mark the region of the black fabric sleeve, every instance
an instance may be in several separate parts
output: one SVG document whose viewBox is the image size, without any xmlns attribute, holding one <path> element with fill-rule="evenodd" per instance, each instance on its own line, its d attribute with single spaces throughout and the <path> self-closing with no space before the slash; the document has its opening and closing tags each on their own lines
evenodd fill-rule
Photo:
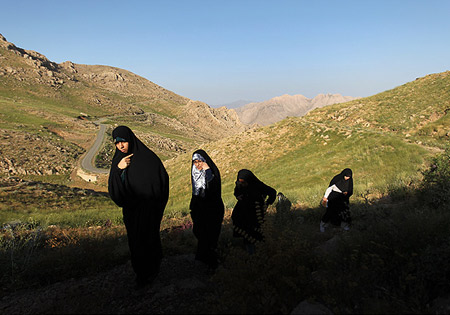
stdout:
<svg viewBox="0 0 450 315">
<path fill-rule="evenodd" d="M 210 168 L 205 171 L 206 175 L 205 178 L 206 176 L 206 182 L 211 182 L 209 181 L 213 180 L 214 176 L 214 174 L 213 174 L 211 169 Z"/>
<path fill-rule="evenodd" d="M 111 198 L 119 207 L 123 207 L 125 205 L 126 201 L 126 195 L 125 180 L 126 180 L 122 175 L 124 174 L 123 170 L 122 170 L 117 167 L 115 167 L 111 172 L 109 178 L 108 191 Z"/>
</svg>

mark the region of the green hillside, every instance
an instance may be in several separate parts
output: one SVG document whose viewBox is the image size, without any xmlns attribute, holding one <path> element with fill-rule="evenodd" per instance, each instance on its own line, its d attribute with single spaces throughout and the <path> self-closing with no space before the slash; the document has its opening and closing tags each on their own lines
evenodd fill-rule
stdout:
<svg viewBox="0 0 450 315">
<path fill-rule="evenodd" d="M 447 113 L 450 106 L 450 71 L 424 77 L 391 90 L 366 98 L 314 110 L 304 117 L 286 119 L 274 125 L 246 132 L 230 138 L 208 144 L 204 148 L 217 163 L 223 178 L 223 197 L 227 207 L 232 207 L 235 202 L 232 192 L 237 171 L 242 168 L 249 168 L 262 180 L 285 194 L 293 201 L 307 207 L 313 207 L 317 205 L 332 176 L 349 166 L 354 172 L 355 200 L 365 200 L 369 198 L 380 198 L 390 190 L 405 186 L 419 179 L 425 162 L 436 153 L 448 145 L 450 126 Z M 169 213 L 188 212 L 190 193 L 189 163 L 191 152 L 166 162 L 171 179 L 171 196 L 168 208 Z"/>
<path fill-rule="evenodd" d="M 450 70 L 442 73 L 431 74 L 382 93 L 366 98 L 360 99 L 346 103 L 329 106 L 310 112 L 304 119 L 312 121 L 377 131 L 385 133 L 393 133 L 402 138 L 415 143 L 421 143 L 442 148 L 448 143 L 449 137 L 450 115 L 448 114 L 450 110 Z"/>
</svg>

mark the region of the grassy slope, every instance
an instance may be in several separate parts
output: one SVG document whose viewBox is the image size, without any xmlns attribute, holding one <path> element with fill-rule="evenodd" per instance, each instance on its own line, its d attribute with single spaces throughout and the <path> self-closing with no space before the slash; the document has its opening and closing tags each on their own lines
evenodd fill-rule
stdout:
<svg viewBox="0 0 450 315">
<path fill-rule="evenodd" d="M 393 133 L 402 138 L 407 138 L 416 142 L 421 141 L 432 146 L 443 147 L 448 140 L 450 117 L 447 113 L 450 109 L 450 71 L 428 75 L 398 87 L 370 97 L 322 108 L 314 111 L 307 115 L 306 119 L 329 124 L 336 123 L 347 126 Z"/>
<path fill-rule="evenodd" d="M 223 187 L 223 199 L 228 207 L 232 207 L 235 202 L 232 192 L 237 171 L 242 168 L 247 168 L 253 171 L 260 179 L 286 195 L 293 201 L 308 207 L 317 205 L 332 176 L 348 166 L 354 170 L 355 198 L 379 197 L 391 189 L 405 185 L 419 178 L 425 162 L 435 152 L 422 144 L 443 149 L 448 141 L 449 122 L 445 110 L 450 107 L 450 71 L 428 76 L 374 96 L 345 103 L 317 109 L 304 117 L 287 119 L 274 125 L 247 132 L 227 139 L 206 145 L 204 149 L 208 152 L 221 170 Z M 190 194 L 189 163 L 191 152 L 166 162 L 171 181 L 171 196 L 167 212 L 171 215 L 188 212 Z"/>
<path fill-rule="evenodd" d="M 232 145 L 221 143 L 208 144 L 205 148 L 215 161 L 222 173 L 223 193 L 224 202 L 231 208 L 235 202 L 232 192 L 237 171 L 242 168 L 251 169 L 260 179 L 286 195 L 292 201 L 311 207 L 318 203 L 332 176 L 348 166 L 354 171 L 356 197 L 371 193 L 382 194 L 393 186 L 407 184 L 410 180 L 418 177 L 418 171 L 429 153 L 420 146 L 407 143 L 394 136 L 382 135 L 368 131 L 356 132 L 346 136 L 344 132 L 337 129 L 326 129 L 294 119 L 290 119 L 273 127 L 254 132 L 267 139 L 265 143 L 260 143 L 259 140 L 249 139 L 244 135 Z M 190 190 L 189 177 L 189 164 L 190 154 L 185 154 L 166 164 L 171 180 L 171 199 L 168 207 L 170 212 L 187 211 Z M 287 124 L 300 133 L 281 135 L 277 132 Z M 218 153 L 217 146 L 225 146 Z M 268 144 L 268 148 L 264 148 L 264 144 Z M 299 127 L 294 125 L 304 125 Z M 327 139 L 323 139 L 324 134 Z"/>
</svg>

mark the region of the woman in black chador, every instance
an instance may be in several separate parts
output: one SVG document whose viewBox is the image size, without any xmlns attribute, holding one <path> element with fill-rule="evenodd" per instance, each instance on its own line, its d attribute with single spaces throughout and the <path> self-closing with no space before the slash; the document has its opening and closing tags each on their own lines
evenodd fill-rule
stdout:
<svg viewBox="0 0 450 315">
<path fill-rule="evenodd" d="M 349 230 L 351 222 L 351 219 L 349 207 L 349 199 L 353 192 L 353 186 L 352 169 L 346 168 L 339 174 L 333 177 L 328 187 L 322 200 L 322 204 L 326 207 L 326 211 L 321 220 L 320 225 L 320 231 L 324 232 L 329 222 L 330 223 L 336 226 L 340 226 L 345 230 Z"/>
<path fill-rule="evenodd" d="M 242 168 L 238 173 L 234 194 L 238 201 L 233 210 L 232 215 L 232 219 L 234 227 L 233 233 L 235 237 L 243 237 L 248 253 L 253 253 L 255 242 L 263 240 L 263 234 L 261 228 L 264 221 L 265 212 L 268 205 L 272 204 L 276 198 L 276 190 L 260 181 L 251 171 Z"/>
<path fill-rule="evenodd" d="M 159 271 L 162 254 L 162 249 L 160 235 L 160 225 L 169 194 L 169 177 L 160 159 L 135 136 L 131 129 L 125 126 L 116 127 L 112 134 L 116 148 L 111 167 L 108 186 L 109 193 L 112 199 L 118 206 L 123 208 L 123 218 L 127 233 L 132 266 L 136 276 L 137 287 L 141 287 L 153 281 Z"/>
<path fill-rule="evenodd" d="M 219 170 L 215 164 L 204 150 L 198 150 L 193 153 L 191 169 L 192 196 L 190 204 L 191 216 L 193 223 L 193 232 L 198 241 L 195 259 L 199 260 L 205 263 L 210 267 L 216 269 L 218 262 L 216 250 L 224 214 L 224 205 L 221 196 L 221 179 Z"/>
</svg>

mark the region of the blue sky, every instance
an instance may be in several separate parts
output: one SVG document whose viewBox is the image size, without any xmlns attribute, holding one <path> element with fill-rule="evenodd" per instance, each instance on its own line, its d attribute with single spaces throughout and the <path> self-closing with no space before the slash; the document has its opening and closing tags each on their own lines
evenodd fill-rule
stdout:
<svg viewBox="0 0 450 315">
<path fill-rule="evenodd" d="M 253 1 L 249 0 L 203 1 L 188 0 L 134 1 L 95 0 L 83 1 L 9 1 L 1 3 L 0 33 L 9 41 L 21 48 L 38 51 L 54 62 L 70 61 L 81 64 L 114 66 L 131 71 L 165 88 L 188 98 L 205 102 L 212 106 L 230 103 L 237 100 L 261 101 L 285 94 L 301 94 L 310 98 L 320 93 L 338 93 L 348 96 L 369 96 L 388 90 L 425 75 L 450 70 L 450 0 L 369 0 L 351 1 L 341 0 Z"/>
</svg>

